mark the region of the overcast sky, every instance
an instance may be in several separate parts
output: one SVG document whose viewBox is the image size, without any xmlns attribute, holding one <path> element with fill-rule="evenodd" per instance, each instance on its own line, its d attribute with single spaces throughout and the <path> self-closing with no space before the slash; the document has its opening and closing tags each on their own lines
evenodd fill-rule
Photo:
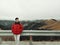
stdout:
<svg viewBox="0 0 60 45">
<path fill-rule="evenodd" d="M 21 21 L 22 20 L 29 20 L 42 19 L 50 19 L 52 18 L 56 19 L 60 19 L 60 0 L 0 0 L 0 19 L 2 19 L 11 20 L 9 19 L 14 20 L 15 17 L 19 17 Z"/>
</svg>

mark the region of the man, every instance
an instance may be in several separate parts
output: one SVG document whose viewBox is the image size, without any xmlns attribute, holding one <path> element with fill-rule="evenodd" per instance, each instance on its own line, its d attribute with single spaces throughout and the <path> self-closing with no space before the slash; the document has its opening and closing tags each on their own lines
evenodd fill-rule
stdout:
<svg viewBox="0 0 60 45">
<path fill-rule="evenodd" d="M 14 35 L 16 45 L 19 45 L 20 35 L 22 33 L 23 29 L 23 25 L 20 23 L 19 18 L 15 18 L 15 23 L 12 24 L 12 32 Z"/>
</svg>

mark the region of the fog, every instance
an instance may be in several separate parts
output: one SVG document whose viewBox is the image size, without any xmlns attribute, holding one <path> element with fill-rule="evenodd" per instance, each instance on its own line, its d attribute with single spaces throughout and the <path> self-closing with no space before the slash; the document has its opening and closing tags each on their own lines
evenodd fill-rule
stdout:
<svg viewBox="0 0 60 45">
<path fill-rule="evenodd" d="M 3 19 L 10 20 L 14 20 L 15 17 L 19 17 L 21 21 L 22 20 L 29 20 L 42 19 L 49 19 L 53 18 L 56 19 L 60 19 L 60 0 L 0 0 L 0 19 L 1 19 L 5 20 Z"/>
</svg>

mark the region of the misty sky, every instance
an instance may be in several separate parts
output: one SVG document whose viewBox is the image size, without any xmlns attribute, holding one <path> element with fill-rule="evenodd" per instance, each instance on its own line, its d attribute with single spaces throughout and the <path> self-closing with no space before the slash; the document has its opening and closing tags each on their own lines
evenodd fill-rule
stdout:
<svg viewBox="0 0 60 45">
<path fill-rule="evenodd" d="M 14 20 L 15 17 L 19 17 L 21 21 L 22 20 L 29 20 L 42 19 L 50 19 L 52 18 L 56 19 L 60 19 L 60 0 L 0 0 L 0 19 L 2 19 L 11 20 L 9 19 Z"/>
</svg>

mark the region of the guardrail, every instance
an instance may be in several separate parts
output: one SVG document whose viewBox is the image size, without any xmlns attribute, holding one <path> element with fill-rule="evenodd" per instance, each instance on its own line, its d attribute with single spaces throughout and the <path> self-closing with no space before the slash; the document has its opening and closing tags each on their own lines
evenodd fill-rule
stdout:
<svg viewBox="0 0 60 45">
<path fill-rule="evenodd" d="M 23 36 L 31 36 L 29 35 L 36 36 L 60 36 L 60 30 L 24 30 L 22 34 L 20 35 Z M 10 31 L 12 30 L 0 30 L 0 36 L 13 36 L 12 32 Z"/>
<path fill-rule="evenodd" d="M 23 34 L 22 32 L 21 36 L 30 36 L 30 42 L 29 40 L 30 45 L 34 45 L 32 44 L 32 40 L 31 37 L 34 36 L 60 36 L 60 30 L 23 30 Z M 13 36 L 12 31 L 10 30 L 0 30 L 0 36 Z"/>
</svg>

